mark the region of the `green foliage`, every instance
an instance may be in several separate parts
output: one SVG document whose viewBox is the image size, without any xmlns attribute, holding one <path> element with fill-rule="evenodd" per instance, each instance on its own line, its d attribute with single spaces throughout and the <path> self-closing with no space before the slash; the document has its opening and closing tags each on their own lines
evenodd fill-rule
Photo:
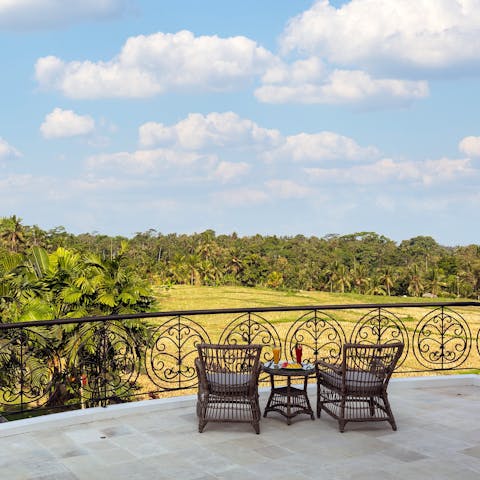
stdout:
<svg viewBox="0 0 480 480">
<path fill-rule="evenodd" d="M 0 310 L 11 316 L 23 315 L 21 311 L 33 298 L 42 298 L 53 305 L 51 315 L 70 316 L 78 314 L 108 314 L 152 307 L 148 284 L 210 286 L 265 286 L 276 289 L 311 290 L 393 296 L 419 296 L 423 295 L 478 298 L 480 294 L 480 245 L 444 247 L 428 236 L 417 236 L 397 244 L 386 237 L 373 232 L 359 232 L 342 236 L 333 234 L 321 238 L 298 235 L 293 237 L 218 235 L 213 230 L 192 234 L 162 234 L 152 229 L 137 233 L 128 243 L 124 237 L 111 237 L 94 233 L 71 235 L 62 226 L 45 232 L 38 227 L 23 226 L 16 216 L 0 219 Z M 40 311 L 32 302 L 30 309 Z"/>
<path fill-rule="evenodd" d="M 60 246 L 49 253 L 44 247 L 34 245 L 22 253 L 6 250 L 0 251 L 0 309 L 1 321 L 10 323 L 61 318 L 132 313 L 149 311 L 154 305 L 154 297 L 149 285 L 139 275 L 130 258 L 128 242 L 121 242 L 118 250 L 106 259 L 92 252 L 82 254 L 77 250 Z M 35 334 L 27 332 L 29 349 L 33 353 L 27 356 L 23 365 L 19 342 L 8 342 L 9 330 L 0 339 L 0 385 L 15 385 L 23 368 L 28 370 L 33 388 L 39 391 L 51 387 L 55 393 L 62 389 L 72 396 L 76 394 L 62 376 L 55 375 L 50 386 L 41 383 L 49 376 L 49 363 L 59 358 L 65 366 L 64 377 L 69 372 L 82 372 L 97 361 L 98 347 L 101 341 L 105 346 L 105 351 L 114 352 L 120 348 L 118 340 L 126 328 L 138 344 L 146 343 L 148 336 L 148 326 L 140 320 L 133 320 L 116 325 L 114 321 L 55 325 L 35 329 Z M 113 353 L 105 359 L 105 368 L 110 372 L 116 372 L 116 366 Z M 96 391 L 100 389 L 101 378 L 91 374 L 91 387 Z M 125 394 L 112 385 L 109 395 L 116 396 Z M 80 402 L 96 402 L 84 395 Z"/>
<path fill-rule="evenodd" d="M 154 304 L 154 297 L 146 281 L 141 279 L 131 262 L 128 252 L 128 244 L 124 243 L 112 258 L 102 259 L 94 253 L 82 255 L 78 252 L 61 247 L 50 253 L 40 246 L 33 246 L 23 255 L 13 252 L 4 251 L 0 256 L 0 311 L 3 322 L 10 322 L 94 315 L 106 315 L 118 313 L 131 313 L 150 310 Z"/>
</svg>

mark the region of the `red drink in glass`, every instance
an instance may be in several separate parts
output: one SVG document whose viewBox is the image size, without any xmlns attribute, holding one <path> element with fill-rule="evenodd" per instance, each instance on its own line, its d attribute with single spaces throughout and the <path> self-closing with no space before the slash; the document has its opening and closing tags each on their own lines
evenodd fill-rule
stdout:
<svg viewBox="0 0 480 480">
<path fill-rule="evenodd" d="M 301 364 L 302 358 L 302 347 L 300 344 L 296 344 L 295 348 L 296 362 L 300 364 Z"/>
</svg>

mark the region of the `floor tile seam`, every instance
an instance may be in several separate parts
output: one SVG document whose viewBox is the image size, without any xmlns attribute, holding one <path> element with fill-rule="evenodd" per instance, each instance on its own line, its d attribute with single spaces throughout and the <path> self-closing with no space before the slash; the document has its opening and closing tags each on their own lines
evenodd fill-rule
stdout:
<svg viewBox="0 0 480 480">
<path fill-rule="evenodd" d="M 80 477 L 77 476 L 74 471 L 72 471 L 69 467 L 69 466 L 62 462 L 58 462 L 72 475 L 72 479 L 75 479 L 80 480 Z M 32 480 L 34 480 L 33 478 Z"/>
<path fill-rule="evenodd" d="M 431 469 L 432 463 L 436 467 L 440 466 L 444 469 L 446 474 L 451 474 L 452 471 L 458 472 L 460 469 L 465 468 L 470 471 L 474 471 L 476 473 L 474 469 L 470 468 L 468 464 L 466 464 L 464 459 L 458 459 L 454 456 L 448 458 L 448 462 L 443 456 L 441 461 L 438 460 L 440 459 L 432 458 L 423 459 L 417 463 L 424 465 L 419 465 L 421 469 Z M 461 479 L 461 476 L 457 477 Z"/>
<path fill-rule="evenodd" d="M 421 460 L 437 458 L 429 454 L 429 452 L 421 452 L 417 449 L 407 448 L 403 446 L 393 445 L 390 447 L 377 452 L 391 461 L 393 459 L 399 462 L 403 465 L 417 462 Z M 400 457 L 404 452 L 407 456 L 410 454 L 418 457 L 411 460 L 404 460 Z M 390 455 L 385 451 L 391 449 L 395 451 L 399 452 L 400 449 L 400 455 L 396 455 L 394 454 Z"/>
</svg>

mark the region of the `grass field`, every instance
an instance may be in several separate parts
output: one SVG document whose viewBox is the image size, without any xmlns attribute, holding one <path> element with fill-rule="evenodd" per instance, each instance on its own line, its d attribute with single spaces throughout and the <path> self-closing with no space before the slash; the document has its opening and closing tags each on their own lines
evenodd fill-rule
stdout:
<svg viewBox="0 0 480 480">
<path fill-rule="evenodd" d="M 346 294 L 312 291 L 285 291 L 262 288 L 234 287 L 228 286 L 214 287 L 177 285 L 168 290 L 164 290 L 158 286 L 154 288 L 159 304 L 159 311 L 178 310 L 211 309 L 230 308 L 317 305 L 326 305 L 370 303 L 389 303 L 412 302 L 424 303 L 433 300 L 413 297 L 392 297 L 354 294 L 350 293 Z M 433 301 L 448 301 L 452 299 L 437 298 Z"/>
<path fill-rule="evenodd" d="M 291 292 L 260 288 L 230 287 L 204 287 L 176 286 L 168 291 L 157 289 L 159 309 L 163 311 L 263 307 L 294 306 L 317 306 L 390 303 L 394 304 L 404 302 L 419 304 L 418 308 L 402 308 L 388 307 L 389 317 L 399 319 L 404 326 L 407 336 L 408 355 L 403 365 L 403 370 L 425 370 L 414 356 L 413 344 L 418 342 L 415 336 L 415 329 L 422 318 L 433 311 L 434 307 L 423 307 L 422 304 L 440 301 L 451 301 L 452 299 L 443 298 L 433 299 L 375 296 L 305 291 Z M 461 368 L 477 368 L 480 364 L 480 357 L 478 353 L 477 336 L 480 326 L 480 309 L 473 307 L 454 307 L 454 323 L 459 317 L 467 322 L 470 334 L 466 330 L 459 335 L 465 334 L 471 343 L 470 352 Z M 226 314 L 224 315 L 212 315 L 186 316 L 205 328 L 213 342 L 221 341 L 226 329 L 239 318 L 239 314 Z M 306 312 L 294 311 L 292 312 L 270 312 L 260 314 L 260 323 L 266 319 L 277 331 L 281 342 L 286 348 L 291 340 L 290 327 Z M 347 341 L 358 326 L 358 321 L 365 315 L 370 318 L 375 318 L 377 310 L 367 309 L 325 310 L 332 318 L 341 324 Z M 453 326 L 445 330 L 445 339 L 452 339 L 450 345 L 454 351 L 454 355 L 458 355 L 458 343 L 454 346 L 454 339 L 460 331 Z M 439 336 L 435 329 L 439 325 L 434 325 L 431 329 L 432 333 L 424 332 L 425 346 L 429 340 L 428 335 Z M 429 349 L 436 349 L 436 345 L 429 343 Z M 327 339 L 328 331 L 323 336 Z M 164 320 L 158 319 L 159 324 Z"/>
</svg>

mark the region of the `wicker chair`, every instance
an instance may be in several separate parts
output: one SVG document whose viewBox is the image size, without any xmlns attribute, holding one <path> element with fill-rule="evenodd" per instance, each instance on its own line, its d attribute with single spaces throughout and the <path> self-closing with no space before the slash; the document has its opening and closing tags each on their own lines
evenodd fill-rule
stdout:
<svg viewBox="0 0 480 480">
<path fill-rule="evenodd" d="M 388 382 L 401 355 L 404 347 L 403 342 L 377 345 L 355 344 L 344 344 L 341 363 L 333 364 L 320 360 L 316 361 L 317 383 L 317 417 L 320 418 L 322 409 L 338 420 L 340 433 L 344 431 L 345 424 L 350 421 L 360 422 L 371 421 L 388 421 L 395 431 L 397 428 L 387 395 Z"/>
<path fill-rule="evenodd" d="M 208 421 L 223 422 L 244 422 L 251 423 L 257 434 L 259 433 L 260 411 L 258 393 L 258 380 L 260 369 L 260 363 L 261 345 L 223 345 L 202 344 L 198 345 L 198 357 L 195 361 L 198 377 L 198 390 L 197 413 L 199 420 L 199 432 L 201 433 Z"/>
</svg>

